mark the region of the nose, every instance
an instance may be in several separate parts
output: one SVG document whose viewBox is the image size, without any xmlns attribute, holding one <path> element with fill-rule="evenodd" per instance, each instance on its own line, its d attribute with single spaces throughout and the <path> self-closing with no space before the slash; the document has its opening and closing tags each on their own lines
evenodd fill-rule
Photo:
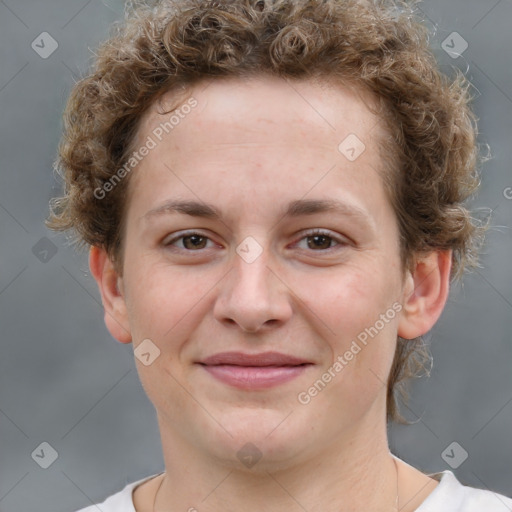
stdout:
<svg viewBox="0 0 512 512">
<path fill-rule="evenodd" d="M 291 318 L 292 312 L 292 306 L 290 302 L 290 292 L 284 282 L 279 277 L 279 270 L 274 270 L 277 266 L 269 262 L 268 251 L 264 250 L 255 261 L 249 262 L 235 254 L 232 268 L 220 283 L 221 288 L 214 307 L 214 316 L 220 322 L 229 326 L 237 326 L 245 332 L 253 333 L 281 325 Z"/>
</svg>

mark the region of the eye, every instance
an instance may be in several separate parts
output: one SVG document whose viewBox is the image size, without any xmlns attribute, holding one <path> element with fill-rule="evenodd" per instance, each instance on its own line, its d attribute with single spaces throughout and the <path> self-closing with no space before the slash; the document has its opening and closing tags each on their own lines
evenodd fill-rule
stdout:
<svg viewBox="0 0 512 512">
<path fill-rule="evenodd" d="M 199 232 L 191 231 L 172 234 L 163 240 L 162 245 L 173 250 L 180 250 L 188 252 L 196 252 L 213 247 L 215 245 L 210 238 Z M 330 232 L 318 229 L 314 229 L 304 234 L 297 244 L 298 247 L 307 250 L 312 250 L 316 252 L 326 252 L 339 246 L 344 247 L 349 243 L 341 237 L 335 236 Z M 305 246 L 301 246 L 305 240 Z M 212 244 L 208 246 L 208 241 Z"/>
<path fill-rule="evenodd" d="M 191 252 L 207 248 L 207 242 L 211 240 L 206 236 L 198 232 L 181 232 L 183 233 L 174 234 L 170 237 L 165 238 L 162 243 L 166 247 L 168 247 L 185 250 Z"/>
<path fill-rule="evenodd" d="M 346 246 L 347 242 L 340 237 L 336 237 L 329 232 L 318 229 L 316 229 L 308 232 L 301 238 L 299 243 L 306 239 L 306 249 L 309 249 L 318 252 L 326 251 L 334 248 L 332 245 L 333 241 L 337 246 Z"/>
</svg>

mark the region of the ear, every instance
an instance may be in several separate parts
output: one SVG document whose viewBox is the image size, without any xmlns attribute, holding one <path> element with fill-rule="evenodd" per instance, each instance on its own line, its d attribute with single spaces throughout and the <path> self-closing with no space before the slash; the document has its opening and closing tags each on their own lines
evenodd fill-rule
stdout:
<svg viewBox="0 0 512 512">
<path fill-rule="evenodd" d="M 104 320 L 108 330 L 115 339 L 122 343 L 130 343 L 132 340 L 128 319 L 127 310 L 122 290 L 122 279 L 117 272 L 110 258 L 104 249 L 93 246 L 90 250 L 89 259 L 89 264 L 91 272 L 98 286 L 101 296 L 104 309 Z"/>
<path fill-rule="evenodd" d="M 407 271 L 402 302 L 403 307 L 398 327 L 398 335 L 406 339 L 413 339 L 426 333 L 432 328 L 441 315 L 447 300 L 449 292 L 450 276 L 452 261 L 452 250 L 434 251 L 416 258 L 413 271 Z"/>
</svg>

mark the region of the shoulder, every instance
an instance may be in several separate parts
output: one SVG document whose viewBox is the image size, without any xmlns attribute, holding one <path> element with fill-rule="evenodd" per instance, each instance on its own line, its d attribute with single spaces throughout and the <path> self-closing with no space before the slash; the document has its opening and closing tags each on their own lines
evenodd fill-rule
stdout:
<svg viewBox="0 0 512 512">
<path fill-rule="evenodd" d="M 460 483 L 451 471 L 445 471 L 439 474 L 440 478 L 440 483 L 432 493 L 415 512 L 512 512 L 512 499 L 489 490 L 484 490 L 466 486 Z"/>
<path fill-rule="evenodd" d="M 98 508 L 103 512 L 136 512 L 133 501 L 133 492 L 136 487 L 157 476 L 159 476 L 155 474 L 127 484 L 122 490 L 108 497 L 105 501 L 88 506 L 77 511 L 78 512 L 98 512 Z"/>
</svg>

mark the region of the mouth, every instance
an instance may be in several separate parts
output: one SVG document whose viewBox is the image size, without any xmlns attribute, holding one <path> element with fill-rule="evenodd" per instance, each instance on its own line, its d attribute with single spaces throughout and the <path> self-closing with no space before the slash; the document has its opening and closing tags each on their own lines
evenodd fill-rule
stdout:
<svg viewBox="0 0 512 512">
<path fill-rule="evenodd" d="M 285 354 L 274 352 L 268 352 L 256 354 L 247 354 L 239 352 L 223 352 L 209 357 L 198 363 L 215 379 L 233 387 L 246 390 L 267 389 L 290 381 L 296 378 L 313 366 L 313 362 Z"/>
</svg>

